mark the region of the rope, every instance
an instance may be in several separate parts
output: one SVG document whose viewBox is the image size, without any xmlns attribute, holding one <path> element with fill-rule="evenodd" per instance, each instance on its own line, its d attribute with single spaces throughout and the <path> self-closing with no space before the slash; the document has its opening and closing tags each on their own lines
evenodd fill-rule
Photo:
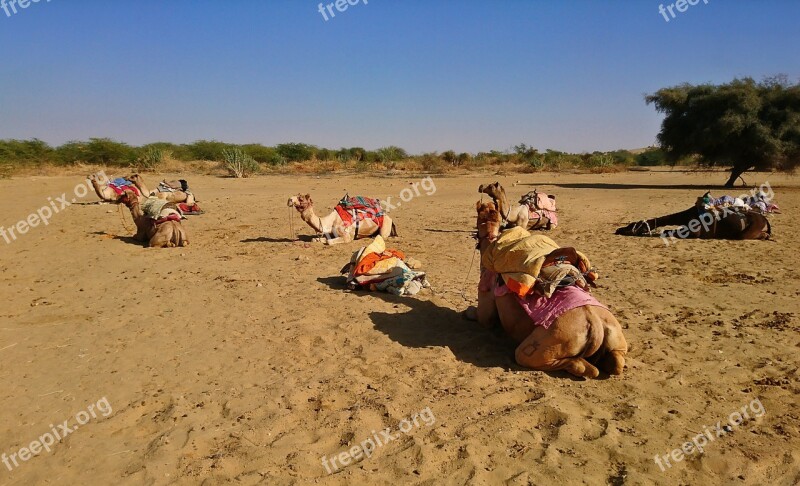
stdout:
<svg viewBox="0 0 800 486">
<path fill-rule="evenodd" d="M 293 240 L 296 239 L 296 236 L 294 228 L 293 220 L 294 212 L 294 208 L 290 206 L 288 207 L 289 213 L 289 224 L 291 237 Z"/>
<path fill-rule="evenodd" d="M 122 224 L 125 230 L 129 233 L 133 232 L 133 229 L 132 229 L 127 226 L 124 214 L 123 206 L 121 204 L 119 205 L 118 206 L 119 212 L 121 219 Z"/>
<path fill-rule="evenodd" d="M 461 294 L 463 299 L 466 301 L 468 300 L 466 296 L 466 286 L 468 279 L 470 273 L 474 263 L 476 253 L 479 253 L 477 249 L 473 251 L 473 254 L 471 262 L 469 268 L 462 285 L 462 290 Z"/>
</svg>

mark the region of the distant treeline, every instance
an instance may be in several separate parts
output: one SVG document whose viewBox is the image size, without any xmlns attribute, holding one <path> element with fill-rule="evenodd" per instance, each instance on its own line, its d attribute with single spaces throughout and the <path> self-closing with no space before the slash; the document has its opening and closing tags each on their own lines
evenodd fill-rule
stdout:
<svg viewBox="0 0 800 486">
<path fill-rule="evenodd" d="M 451 167 L 467 168 L 492 165 L 515 164 L 534 170 L 555 170 L 567 168 L 600 168 L 618 166 L 651 166 L 668 164 L 664 152 L 657 148 L 649 148 L 635 153 L 627 150 L 574 154 L 552 150 L 541 152 L 522 143 L 507 151 L 493 151 L 474 154 L 449 151 L 410 155 L 403 148 L 391 146 L 369 151 L 360 147 L 329 149 L 301 143 L 288 143 L 271 146 L 256 144 L 235 145 L 217 141 L 200 140 L 190 144 L 176 144 L 165 142 L 153 143 L 137 147 L 105 138 L 93 138 L 87 141 L 71 141 L 55 148 L 40 140 L 0 140 L 0 164 L 10 168 L 47 164 L 65 166 L 82 163 L 96 165 L 155 169 L 168 158 L 177 161 L 216 161 L 222 163 L 232 151 L 242 152 L 263 167 L 280 167 L 288 164 L 322 162 L 327 166 L 361 169 L 377 166 L 385 168 L 402 168 L 406 162 L 425 170 L 442 170 Z"/>
</svg>

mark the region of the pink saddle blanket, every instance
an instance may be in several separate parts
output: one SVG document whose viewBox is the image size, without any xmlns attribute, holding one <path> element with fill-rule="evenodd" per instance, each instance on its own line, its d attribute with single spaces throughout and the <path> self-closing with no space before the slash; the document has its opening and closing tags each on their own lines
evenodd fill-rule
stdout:
<svg viewBox="0 0 800 486">
<path fill-rule="evenodd" d="M 531 294 L 524 297 L 514 296 L 535 325 L 548 329 L 556 319 L 568 311 L 586 305 L 607 308 L 588 292 L 574 285 L 557 289 L 550 298 L 535 294 Z M 488 270 L 484 270 L 479 283 L 479 291 L 486 291 L 493 290 L 495 297 L 500 297 L 512 292 L 501 280 L 498 286 L 497 274 Z"/>
</svg>

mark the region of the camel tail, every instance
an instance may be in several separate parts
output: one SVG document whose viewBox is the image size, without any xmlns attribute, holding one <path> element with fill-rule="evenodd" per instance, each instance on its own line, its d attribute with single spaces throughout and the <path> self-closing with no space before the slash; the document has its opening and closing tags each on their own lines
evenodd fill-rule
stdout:
<svg viewBox="0 0 800 486">
<path fill-rule="evenodd" d="M 392 222 L 390 234 L 391 237 L 397 237 L 398 235 L 398 234 L 395 223 L 393 222 Z"/>
</svg>

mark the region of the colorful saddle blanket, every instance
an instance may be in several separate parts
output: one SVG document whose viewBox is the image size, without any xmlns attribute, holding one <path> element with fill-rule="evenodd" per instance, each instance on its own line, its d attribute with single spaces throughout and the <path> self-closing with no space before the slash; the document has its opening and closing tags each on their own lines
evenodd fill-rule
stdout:
<svg viewBox="0 0 800 486">
<path fill-rule="evenodd" d="M 133 182 L 124 178 L 118 178 L 109 182 L 108 186 L 112 188 L 117 195 L 124 195 L 125 190 L 129 190 L 133 192 L 138 196 L 142 195 L 141 194 L 138 188 L 134 184 Z"/>
<path fill-rule="evenodd" d="M 382 226 L 383 220 L 385 213 L 380 203 L 380 200 L 360 196 L 350 197 L 347 194 L 338 204 L 335 209 L 341 218 L 345 227 L 357 224 L 366 219 L 373 220 L 379 227 Z"/>
<path fill-rule="evenodd" d="M 581 306 L 596 306 L 608 309 L 587 291 L 575 285 L 557 288 L 550 298 L 536 294 L 524 296 L 514 295 L 517 301 L 535 325 L 548 329 L 556 319 L 566 312 Z M 485 268 L 481 276 L 479 286 L 480 291 L 492 291 L 497 298 L 513 292 L 498 278 L 498 274 Z"/>
</svg>

